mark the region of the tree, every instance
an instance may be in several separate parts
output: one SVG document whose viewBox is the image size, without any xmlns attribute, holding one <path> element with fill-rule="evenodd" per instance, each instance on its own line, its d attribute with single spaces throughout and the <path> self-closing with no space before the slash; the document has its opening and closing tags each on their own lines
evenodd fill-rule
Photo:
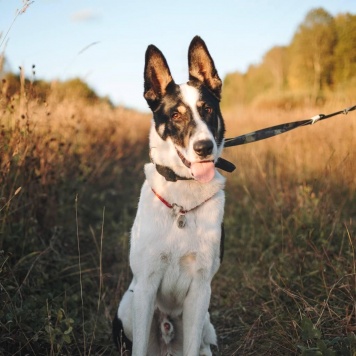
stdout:
<svg viewBox="0 0 356 356">
<path fill-rule="evenodd" d="M 263 63 L 268 70 L 272 73 L 274 80 L 274 85 L 277 90 L 281 90 L 285 87 L 287 78 L 287 48 L 284 46 L 275 46 L 268 51 L 264 56 Z"/>
<path fill-rule="evenodd" d="M 222 106 L 224 107 L 233 106 L 237 104 L 242 104 L 245 99 L 245 80 L 244 75 L 239 72 L 234 72 L 226 75 L 223 82 L 223 87 Z"/>
<path fill-rule="evenodd" d="M 350 82 L 353 77 L 356 77 L 356 15 L 352 15 L 348 13 L 344 14 L 338 15 L 335 19 L 336 28 L 338 40 L 337 44 L 335 48 L 335 62 L 334 79 L 335 83 L 340 84 L 347 82 Z"/>
<path fill-rule="evenodd" d="M 69 97 L 77 99 L 77 98 L 81 98 L 88 101 L 94 102 L 98 100 L 99 98 L 95 91 L 86 83 L 82 79 L 78 78 L 74 78 L 63 82 L 56 82 L 52 83 L 52 95 L 55 94 L 59 100 L 63 100 L 65 98 Z"/>
<path fill-rule="evenodd" d="M 314 97 L 316 99 L 323 89 L 332 85 L 333 55 L 337 39 L 335 23 L 333 17 L 321 7 L 310 11 L 298 29 L 292 41 L 290 48 L 290 60 L 289 81 L 292 89 L 311 89 Z"/>
<path fill-rule="evenodd" d="M 251 103 L 257 96 L 266 94 L 269 90 L 273 88 L 274 84 L 274 79 L 269 69 L 263 63 L 256 65 L 250 65 L 245 76 L 245 95 L 247 103 Z"/>
</svg>

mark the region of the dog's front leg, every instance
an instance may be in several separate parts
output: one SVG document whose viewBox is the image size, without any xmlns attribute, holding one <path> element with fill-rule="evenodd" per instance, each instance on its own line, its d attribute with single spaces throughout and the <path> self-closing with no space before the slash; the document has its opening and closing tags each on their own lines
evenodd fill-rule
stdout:
<svg viewBox="0 0 356 356">
<path fill-rule="evenodd" d="M 192 284 L 190 286 L 188 294 L 184 302 L 183 309 L 183 327 L 184 343 L 183 347 L 184 351 L 184 356 L 197 356 L 199 353 L 200 343 L 201 345 L 202 332 L 207 311 L 209 306 L 211 291 L 210 283 L 208 281 L 198 278 L 193 280 Z"/>
<path fill-rule="evenodd" d="M 154 312 L 155 298 L 158 287 L 158 281 L 153 281 L 151 277 L 147 282 L 138 282 L 135 287 L 133 299 L 133 347 L 132 356 L 146 356 L 147 354 L 148 343 L 152 320 Z"/>
</svg>

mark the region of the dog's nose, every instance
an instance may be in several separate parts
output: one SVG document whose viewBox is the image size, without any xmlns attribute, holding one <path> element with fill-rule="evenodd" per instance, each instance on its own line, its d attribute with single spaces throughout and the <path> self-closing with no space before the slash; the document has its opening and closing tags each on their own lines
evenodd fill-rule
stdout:
<svg viewBox="0 0 356 356">
<path fill-rule="evenodd" d="M 194 151 L 201 157 L 205 157 L 211 154 L 214 146 L 212 141 L 210 140 L 198 140 L 200 141 L 196 141 L 193 146 Z"/>
</svg>

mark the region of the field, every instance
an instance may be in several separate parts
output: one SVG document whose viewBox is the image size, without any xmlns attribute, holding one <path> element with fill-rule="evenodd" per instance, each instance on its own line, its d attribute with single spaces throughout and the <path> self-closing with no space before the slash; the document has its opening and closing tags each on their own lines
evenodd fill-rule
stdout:
<svg viewBox="0 0 356 356">
<path fill-rule="evenodd" d="M 111 321 L 120 299 L 130 280 L 128 261 L 129 232 L 136 210 L 140 187 L 143 181 L 143 164 L 148 161 L 147 139 L 150 116 L 121 108 L 115 108 L 102 101 L 93 102 L 75 97 L 59 97 L 54 87 L 46 99 L 37 97 L 30 86 L 8 96 L 4 81 L 0 102 L 0 355 L 116 355 L 111 340 Z M 226 241 L 224 261 L 214 280 L 210 312 L 219 336 L 219 349 L 215 355 L 356 355 L 356 163 L 356 116 L 353 112 L 264 141 L 226 149 L 224 155 L 237 165 L 237 171 L 227 175 L 225 223 Z M 324 107 L 303 106 L 292 110 L 249 108 L 238 107 L 224 113 L 229 137 L 279 123 L 309 118 L 321 112 L 328 113 L 356 104 L 346 97 L 327 101 Z"/>
</svg>

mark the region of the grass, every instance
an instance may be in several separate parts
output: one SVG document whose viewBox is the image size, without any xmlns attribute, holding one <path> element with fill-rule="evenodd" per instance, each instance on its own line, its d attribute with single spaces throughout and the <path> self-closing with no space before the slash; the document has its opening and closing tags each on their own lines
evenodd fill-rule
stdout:
<svg viewBox="0 0 356 356">
<path fill-rule="evenodd" d="M 231 158 L 238 163 L 239 173 L 229 177 L 227 188 L 227 204 L 225 216 L 228 244 L 226 260 L 220 272 L 225 282 L 222 287 L 219 277 L 215 279 L 215 290 L 221 291 L 213 296 L 218 311 L 217 320 L 225 320 L 220 335 L 227 335 L 222 354 L 265 355 L 292 355 L 300 353 L 306 355 L 352 355 L 356 352 L 355 337 L 356 314 L 355 297 L 356 288 L 355 261 L 355 153 L 352 147 L 355 135 L 355 122 L 343 117 L 263 141 L 231 150 Z M 260 113 L 242 110 L 240 114 L 248 126 L 243 132 L 281 122 L 288 116 L 290 121 L 311 117 L 317 109 L 313 108 L 286 113 L 274 110 Z M 228 123 L 233 119 L 227 114 Z M 322 108 L 328 112 L 332 108 Z"/>
<path fill-rule="evenodd" d="M 130 280 L 128 261 L 129 232 L 135 215 L 139 192 L 143 179 L 143 164 L 148 161 L 147 139 L 150 116 L 121 108 L 115 108 L 105 101 L 92 102 L 76 97 L 62 97 L 54 86 L 46 99 L 31 94 L 34 83 L 11 95 L 6 94 L 6 83 L 2 82 L 0 148 L 0 355 L 115 355 L 111 339 L 111 321 L 120 299 Z M 224 155 L 237 164 L 237 172 L 227 175 L 225 223 L 226 235 L 225 258 L 220 270 L 214 279 L 211 314 L 219 336 L 220 355 L 356 355 L 356 297 L 355 245 L 356 191 L 355 113 L 350 113 L 348 117 L 340 117 L 267 140 L 226 150 Z M 228 128 L 228 137 L 283 122 L 308 118 L 320 112 L 320 108 L 304 107 L 291 110 L 240 108 L 224 113 Z M 338 99 L 321 109 L 326 113 L 354 104 Z"/>
</svg>

